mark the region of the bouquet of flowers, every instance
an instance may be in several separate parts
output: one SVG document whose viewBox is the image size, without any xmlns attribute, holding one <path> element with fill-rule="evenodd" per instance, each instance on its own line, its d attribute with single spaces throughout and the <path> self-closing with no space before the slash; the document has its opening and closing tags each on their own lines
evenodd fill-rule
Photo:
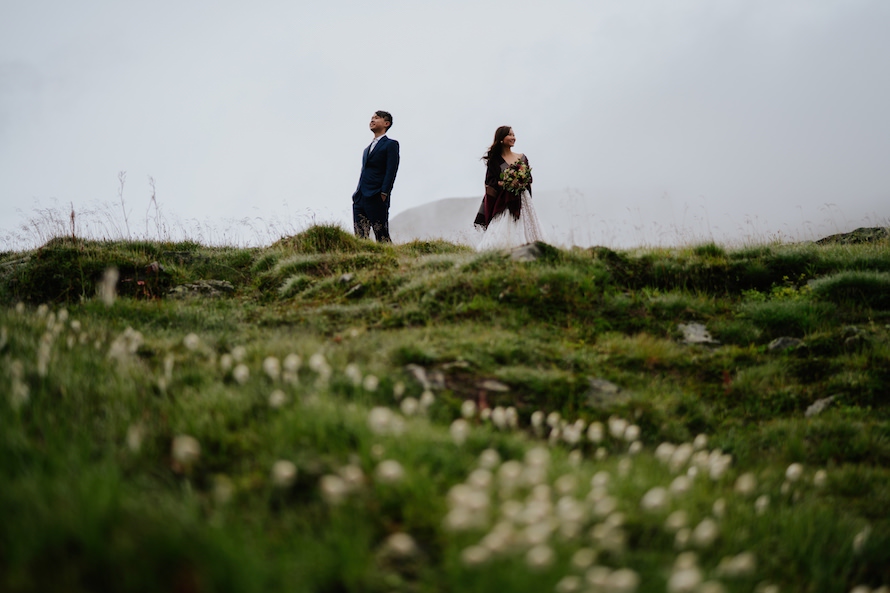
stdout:
<svg viewBox="0 0 890 593">
<path fill-rule="evenodd" d="M 516 195 L 521 195 L 530 185 L 532 181 L 531 168 L 524 159 L 519 159 L 510 165 L 501 173 L 500 178 L 503 188 Z"/>
</svg>

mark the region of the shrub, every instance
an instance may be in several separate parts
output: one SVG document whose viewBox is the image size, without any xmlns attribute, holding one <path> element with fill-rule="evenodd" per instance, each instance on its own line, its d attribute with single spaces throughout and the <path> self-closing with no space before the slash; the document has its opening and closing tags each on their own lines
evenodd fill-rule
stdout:
<svg viewBox="0 0 890 593">
<path fill-rule="evenodd" d="M 884 272 L 854 271 L 846 271 L 814 281 L 811 286 L 813 296 L 818 299 L 841 305 L 857 306 L 861 305 L 872 308 L 885 310 L 890 308 L 890 273 Z"/>
</svg>

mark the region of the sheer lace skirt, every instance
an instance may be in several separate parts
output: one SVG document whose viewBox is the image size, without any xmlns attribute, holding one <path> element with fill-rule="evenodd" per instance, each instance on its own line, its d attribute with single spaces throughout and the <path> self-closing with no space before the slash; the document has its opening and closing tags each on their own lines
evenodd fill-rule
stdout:
<svg viewBox="0 0 890 593">
<path fill-rule="evenodd" d="M 521 204 L 520 217 L 515 220 L 509 211 L 504 211 L 493 218 L 484 233 L 481 240 L 477 246 L 477 250 L 499 249 L 510 248 L 538 241 L 543 241 L 543 234 L 535 211 L 532 204 L 532 198 L 527 191 L 521 195 Z"/>
</svg>

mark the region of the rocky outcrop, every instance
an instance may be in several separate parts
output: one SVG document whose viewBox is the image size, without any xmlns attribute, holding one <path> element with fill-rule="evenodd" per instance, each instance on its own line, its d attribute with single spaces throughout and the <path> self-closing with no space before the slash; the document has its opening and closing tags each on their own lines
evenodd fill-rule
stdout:
<svg viewBox="0 0 890 593">
<path fill-rule="evenodd" d="M 850 232 L 832 235 L 823 238 L 816 241 L 816 243 L 821 245 L 832 244 L 853 244 L 872 243 L 884 240 L 890 239 L 890 228 L 886 227 L 862 227 Z"/>
</svg>

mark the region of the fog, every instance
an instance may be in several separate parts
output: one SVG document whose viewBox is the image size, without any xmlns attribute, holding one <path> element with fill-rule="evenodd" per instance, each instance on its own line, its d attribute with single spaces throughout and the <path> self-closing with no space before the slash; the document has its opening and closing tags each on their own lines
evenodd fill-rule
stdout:
<svg viewBox="0 0 890 593">
<path fill-rule="evenodd" d="M 481 197 L 484 168 L 479 159 L 499 125 L 511 125 L 533 168 L 538 207 L 547 214 L 554 243 L 660 243 L 705 237 L 720 241 L 772 237 L 808 238 L 863 226 L 888 225 L 890 181 L 885 164 L 890 154 L 890 4 L 883 0 L 609 0 L 389 2 L 379 6 L 353 0 L 319 3 L 210 1 L 131 3 L 93 0 L 21 2 L 5 0 L 0 9 L 0 249 L 41 240 L 34 223 L 64 227 L 73 208 L 80 233 L 195 237 L 208 241 L 261 243 L 314 222 L 335 222 L 351 229 L 351 195 L 357 182 L 362 150 L 370 142 L 369 117 L 378 108 L 394 113 L 391 137 L 400 141 L 402 160 L 393 194 L 392 216 L 447 198 Z"/>
</svg>

